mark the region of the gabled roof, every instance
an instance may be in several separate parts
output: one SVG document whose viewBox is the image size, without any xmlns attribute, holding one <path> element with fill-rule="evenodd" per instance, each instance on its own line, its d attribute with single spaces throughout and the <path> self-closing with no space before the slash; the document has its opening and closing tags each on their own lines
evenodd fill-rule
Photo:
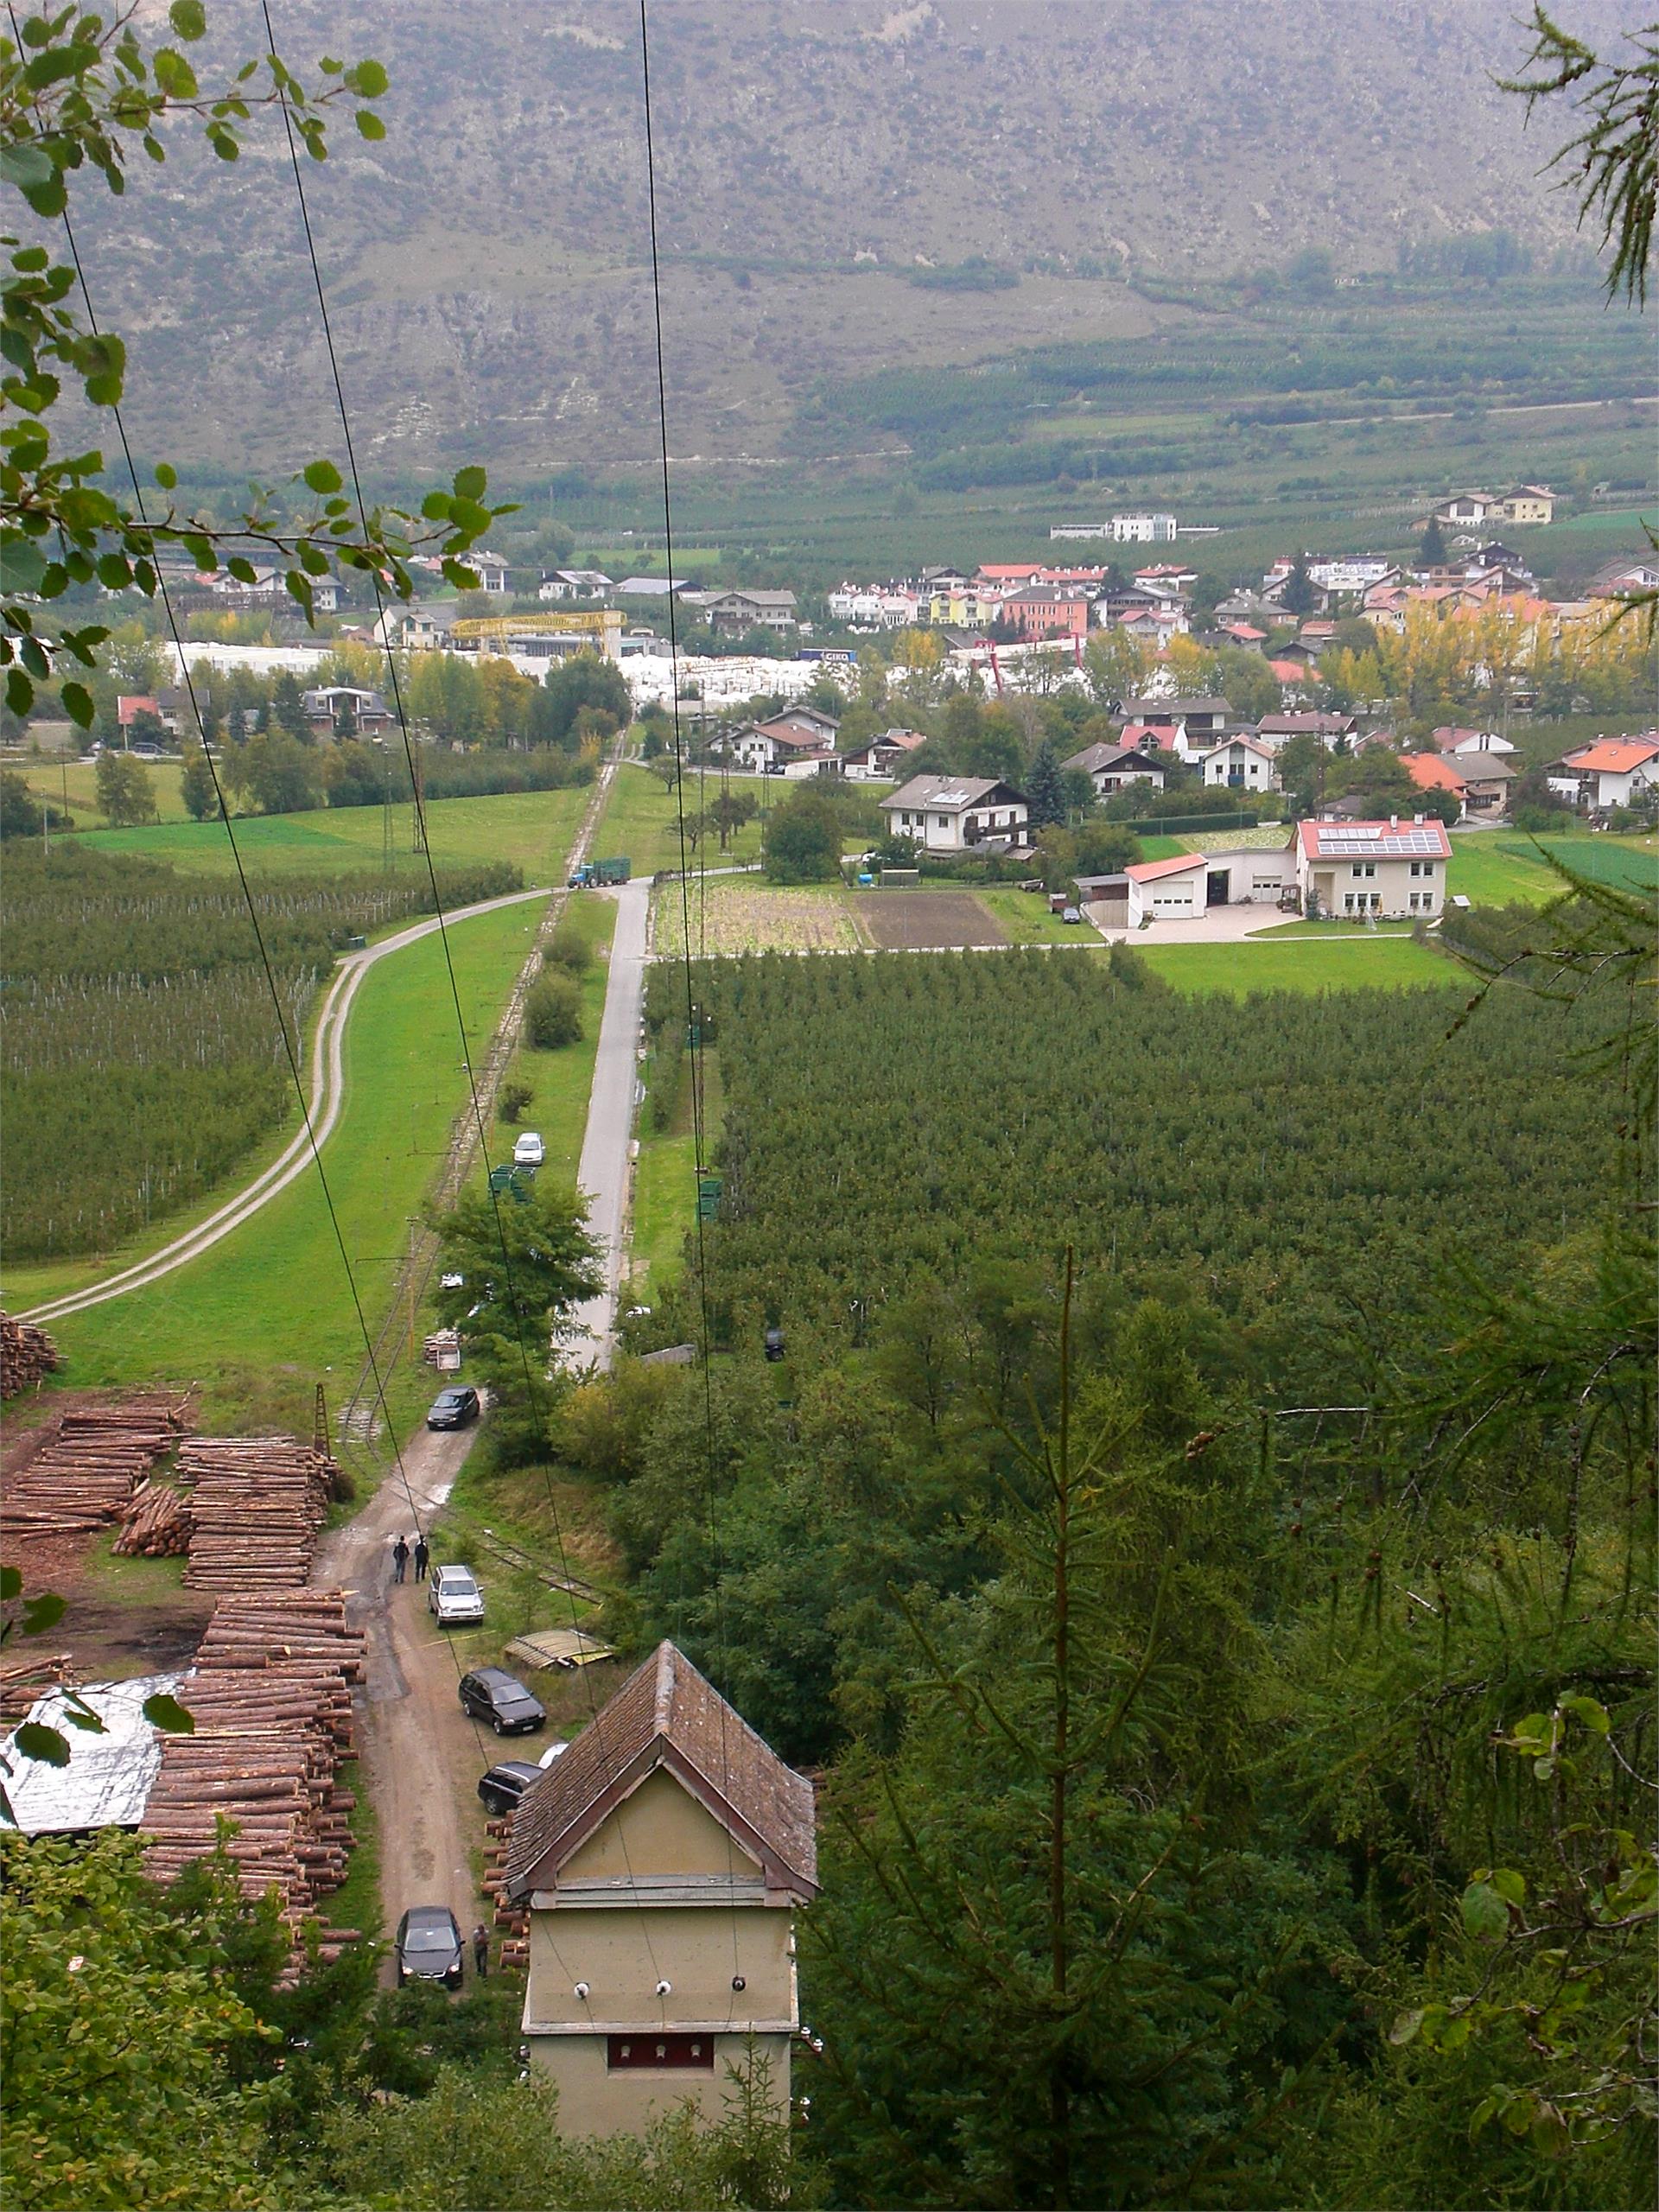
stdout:
<svg viewBox="0 0 1659 2212">
<path fill-rule="evenodd" d="M 1450 858 L 1452 850 L 1445 826 L 1434 819 L 1404 821 L 1395 819 L 1385 821 L 1363 820 L 1337 822 L 1302 820 L 1296 827 L 1300 850 L 1310 859 L 1336 858 L 1344 860 Z"/>
<path fill-rule="evenodd" d="M 1616 773 L 1627 772 L 1659 757 L 1659 741 L 1645 739 L 1624 740 L 1603 740 L 1566 756 L 1562 765 L 1571 769 L 1588 772 Z"/>
<path fill-rule="evenodd" d="M 1447 790 L 1461 796 L 1466 789 L 1467 779 L 1456 763 L 1438 754 L 1410 754 L 1403 757 L 1402 765 L 1416 787 L 1424 790 L 1437 788 Z"/>
<path fill-rule="evenodd" d="M 880 804 L 883 811 L 896 808 L 960 811 L 986 803 L 1025 804 L 1024 797 L 998 779 L 934 775 L 917 776 Z"/>
<path fill-rule="evenodd" d="M 1223 738 L 1202 757 L 1208 760 L 1235 747 L 1239 747 L 1270 762 L 1275 757 L 1271 748 L 1262 745 L 1253 737 L 1240 732 Z"/>
<path fill-rule="evenodd" d="M 516 1897 L 553 1885 L 560 1868 L 650 1774 L 665 1767 L 764 1869 L 768 1886 L 811 1895 L 817 1889 L 814 1792 L 810 1783 L 785 1764 L 671 1643 L 665 1640 L 618 1690 L 522 1802 L 511 1823 L 506 1867 L 509 1889 Z"/>
<path fill-rule="evenodd" d="M 1129 866 L 1124 872 L 1131 880 L 1145 883 L 1206 868 L 1208 863 L 1205 854 L 1179 855 Z"/>
<path fill-rule="evenodd" d="M 1355 717 L 1349 715 L 1309 712 L 1268 715 L 1262 717 L 1258 728 L 1262 734 L 1345 734 L 1354 728 Z"/>
</svg>

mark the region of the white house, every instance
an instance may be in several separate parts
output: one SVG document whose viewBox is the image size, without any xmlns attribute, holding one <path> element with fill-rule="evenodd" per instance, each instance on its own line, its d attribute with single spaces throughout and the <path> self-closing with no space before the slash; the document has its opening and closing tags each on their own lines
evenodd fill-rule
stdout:
<svg viewBox="0 0 1659 2212">
<path fill-rule="evenodd" d="M 1505 502 L 1501 496 L 1471 489 L 1456 493 L 1436 505 L 1433 511 L 1433 518 L 1443 525 L 1503 520 L 1505 517 Z"/>
<path fill-rule="evenodd" d="M 1065 770 L 1078 770 L 1089 775 L 1097 794 L 1105 797 L 1131 784 L 1144 781 L 1160 790 L 1166 785 L 1166 764 L 1156 752 L 1144 752 L 1135 746 L 1102 741 L 1088 747 L 1062 763 Z"/>
<path fill-rule="evenodd" d="M 1643 794 L 1659 788 L 1659 735 L 1630 739 L 1599 739 L 1550 765 L 1546 772 L 1549 789 L 1577 805 L 1598 811 L 1630 804 Z"/>
<path fill-rule="evenodd" d="M 473 550 L 463 556 L 465 563 L 478 575 L 481 590 L 492 594 L 506 595 L 509 590 L 509 563 L 501 556 L 489 550 Z"/>
<path fill-rule="evenodd" d="M 792 590 L 734 589 L 706 595 L 702 605 L 704 617 L 717 634 L 740 635 L 759 626 L 781 632 L 797 627 L 797 601 Z"/>
<path fill-rule="evenodd" d="M 1351 740 L 1358 724 L 1354 715 L 1313 712 L 1277 714 L 1263 716 L 1255 728 L 1256 742 L 1275 753 L 1292 737 L 1309 734 L 1318 736 L 1327 750 L 1334 750 L 1339 741 Z"/>
<path fill-rule="evenodd" d="M 1110 519 L 1109 534 L 1112 540 L 1120 543 L 1154 543 L 1173 542 L 1177 534 L 1177 520 L 1174 514 L 1166 512 L 1135 512 L 1115 515 Z"/>
<path fill-rule="evenodd" d="M 1443 906 L 1451 847 L 1444 824 L 1419 816 L 1408 821 L 1304 821 L 1296 825 L 1296 884 L 1305 912 L 1321 917 L 1344 918 L 1408 918 L 1438 915 Z"/>
<path fill-rule="evenodd" d="M 930 851 L 963 851 L 988 842 L 1017 845 L 1025 842 L 1029 811 L 1024 797 L 999 779 L 926 775 L 914 778 L 880 804 L 889 836 L 911 837 Z"/>
<path fill-rule="evenodd" d="M 537 594 L 541 601 L 551 602 L 595 599 L 613 588 L 613 581 L 604 572 L 594 569 L 577 570 L 561 569 L 543 575 Z"/>
<path fill-rule="evenodd" d="M 910 755 L 929 741 L 926 734 L 903 728 L 892 728 L 838 754 L 841 773 L 850 781 L 889 780 Z"/>
<path fill-rule="evenodd" d="M 761 722 L 748 722 L 711 740 L 709 751 L 753 772 L 788 775 L 791 766 L 808 755 L 815 756 L 811 772 L 817 772 L 817 760 L 832 754 L 838 725 L 835 718 L 806 706 L 792 706 Z"/>
<path fill-rule="evenodd" d="M 1201 757 L 1203 780 L 1206 785 L 1266 792 L 1277 787 L 1278 781 L 1273 750 L 1248 737 L 1235 735 Z"/>
</svg>

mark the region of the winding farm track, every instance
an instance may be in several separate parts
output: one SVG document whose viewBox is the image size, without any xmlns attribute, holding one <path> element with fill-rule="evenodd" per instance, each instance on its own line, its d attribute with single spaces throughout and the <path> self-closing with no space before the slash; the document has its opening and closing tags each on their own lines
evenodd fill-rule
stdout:
<svg viewBox="0 0 1659 2212">
<path fill-rule="evenodd" d="M 151 1284 L 192 1261 L 235 1230 L 313 1166 L 313 1144 L 320 1150 L 340 1118 L 345 1092 L 343 1050 L 346 1023 L 362 980 L 379 961 L 439 930 L 440 919 L 433 915 L 340 961 L 325 994 L 311 1046 L 307 1128 L 303 1124 L 270 1166 L 207 1218 L 149 1256 L 88 1287 L 42 1304 L 22 1317 L 38 1323 L 62 1318 Z M 454 910 L 442 918 L 449 925 L 500 908 L 550 896 L 546 887 L 495 898 Z"/>
</svg>

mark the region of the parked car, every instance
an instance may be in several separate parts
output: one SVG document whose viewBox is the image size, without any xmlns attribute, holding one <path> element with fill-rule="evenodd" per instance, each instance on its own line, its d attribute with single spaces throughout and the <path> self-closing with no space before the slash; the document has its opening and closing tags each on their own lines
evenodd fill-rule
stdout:
<svg viewBox="0 0 1659 2212">
<path fill-rule="evenodd" d="M 522 1682 L 503 1669 L 488 1666 L 464 1675 L 458 1685 L 462 1709 L 474 1717 L 488 1722 L 498 1734 L 530 1732 L 544 1726 L 547 1716 L 544 1707 Z"/>
<path fill-rule="evenodd" d="M 425 1422 L 429 1430 L 458 1429 L 478 1419 L 482 1409 L 477 1389 L 467 1386 L 448 1386 L 440 1392 L 429 1411 Z"/>
<path fill-rule="evenodd" d="M 515 1142 L 513 1158 L 515 1166 L 538 1168 L 544 1161 L 545 1155 L 543 1141 L 540 1135 L 532 1131 L 525 1131 L 519 1135 Z"/>
<path fill-rule="evenodd" d="M 447 1987 L 459 1988 L 462 1980 L 462 1940 L 455 1917 L 448 1907 L 427 1905 L 408 1908 L 398 1923 L 395 1944 L 397 1982 L 401 1987 L 409 1978 L 440 1981 Z"/>
<path fill-rule="evenodd" d="M 1062 909 L 1061 918 L 1064 925 L 1080 925 L 1083 918 L 1080 910 L 1075 906 L 1067 905 Z"/>
<path fill-rule="evenodd" d="M 499 1764 L 491 1768 L 478 1783 L 478 1795 L 489 1814 L 498 1816 L 513 1811 L 529 1789 L 543 1777 L 543 1767 L 525 1762 L 513 1761 Z"/>
<path fill-rule="evenodd" d="M 484 1615 L 484 1595 L 471 1570 L 462 1566 L 435 1566 L 429 1577 L 429 1607 L 442 1627 L 459 1623 L 482 1621 Z"/>
<path fill-rule="evenodd" d="M 543 1770 L 552 1766 L 569 1748 L 568 1741 L 561 1739 L 554 1741 L 540 1755 L 537 1763 L 538 1767 Z"/>
</svg>

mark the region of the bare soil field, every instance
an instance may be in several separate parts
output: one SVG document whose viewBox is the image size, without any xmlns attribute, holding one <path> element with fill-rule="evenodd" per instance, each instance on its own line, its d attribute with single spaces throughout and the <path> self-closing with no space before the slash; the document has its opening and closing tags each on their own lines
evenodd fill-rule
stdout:
<svg viewBox="0 0 1659 2212">
<path fill-rule="evenodd" d="M 1006 931 L 976 896 L 969 893 L 899 891 L 859 893 L 854 911 L 864 931 L 880 949 L 940 950 L 1007 945 Z"/>
</svg>

